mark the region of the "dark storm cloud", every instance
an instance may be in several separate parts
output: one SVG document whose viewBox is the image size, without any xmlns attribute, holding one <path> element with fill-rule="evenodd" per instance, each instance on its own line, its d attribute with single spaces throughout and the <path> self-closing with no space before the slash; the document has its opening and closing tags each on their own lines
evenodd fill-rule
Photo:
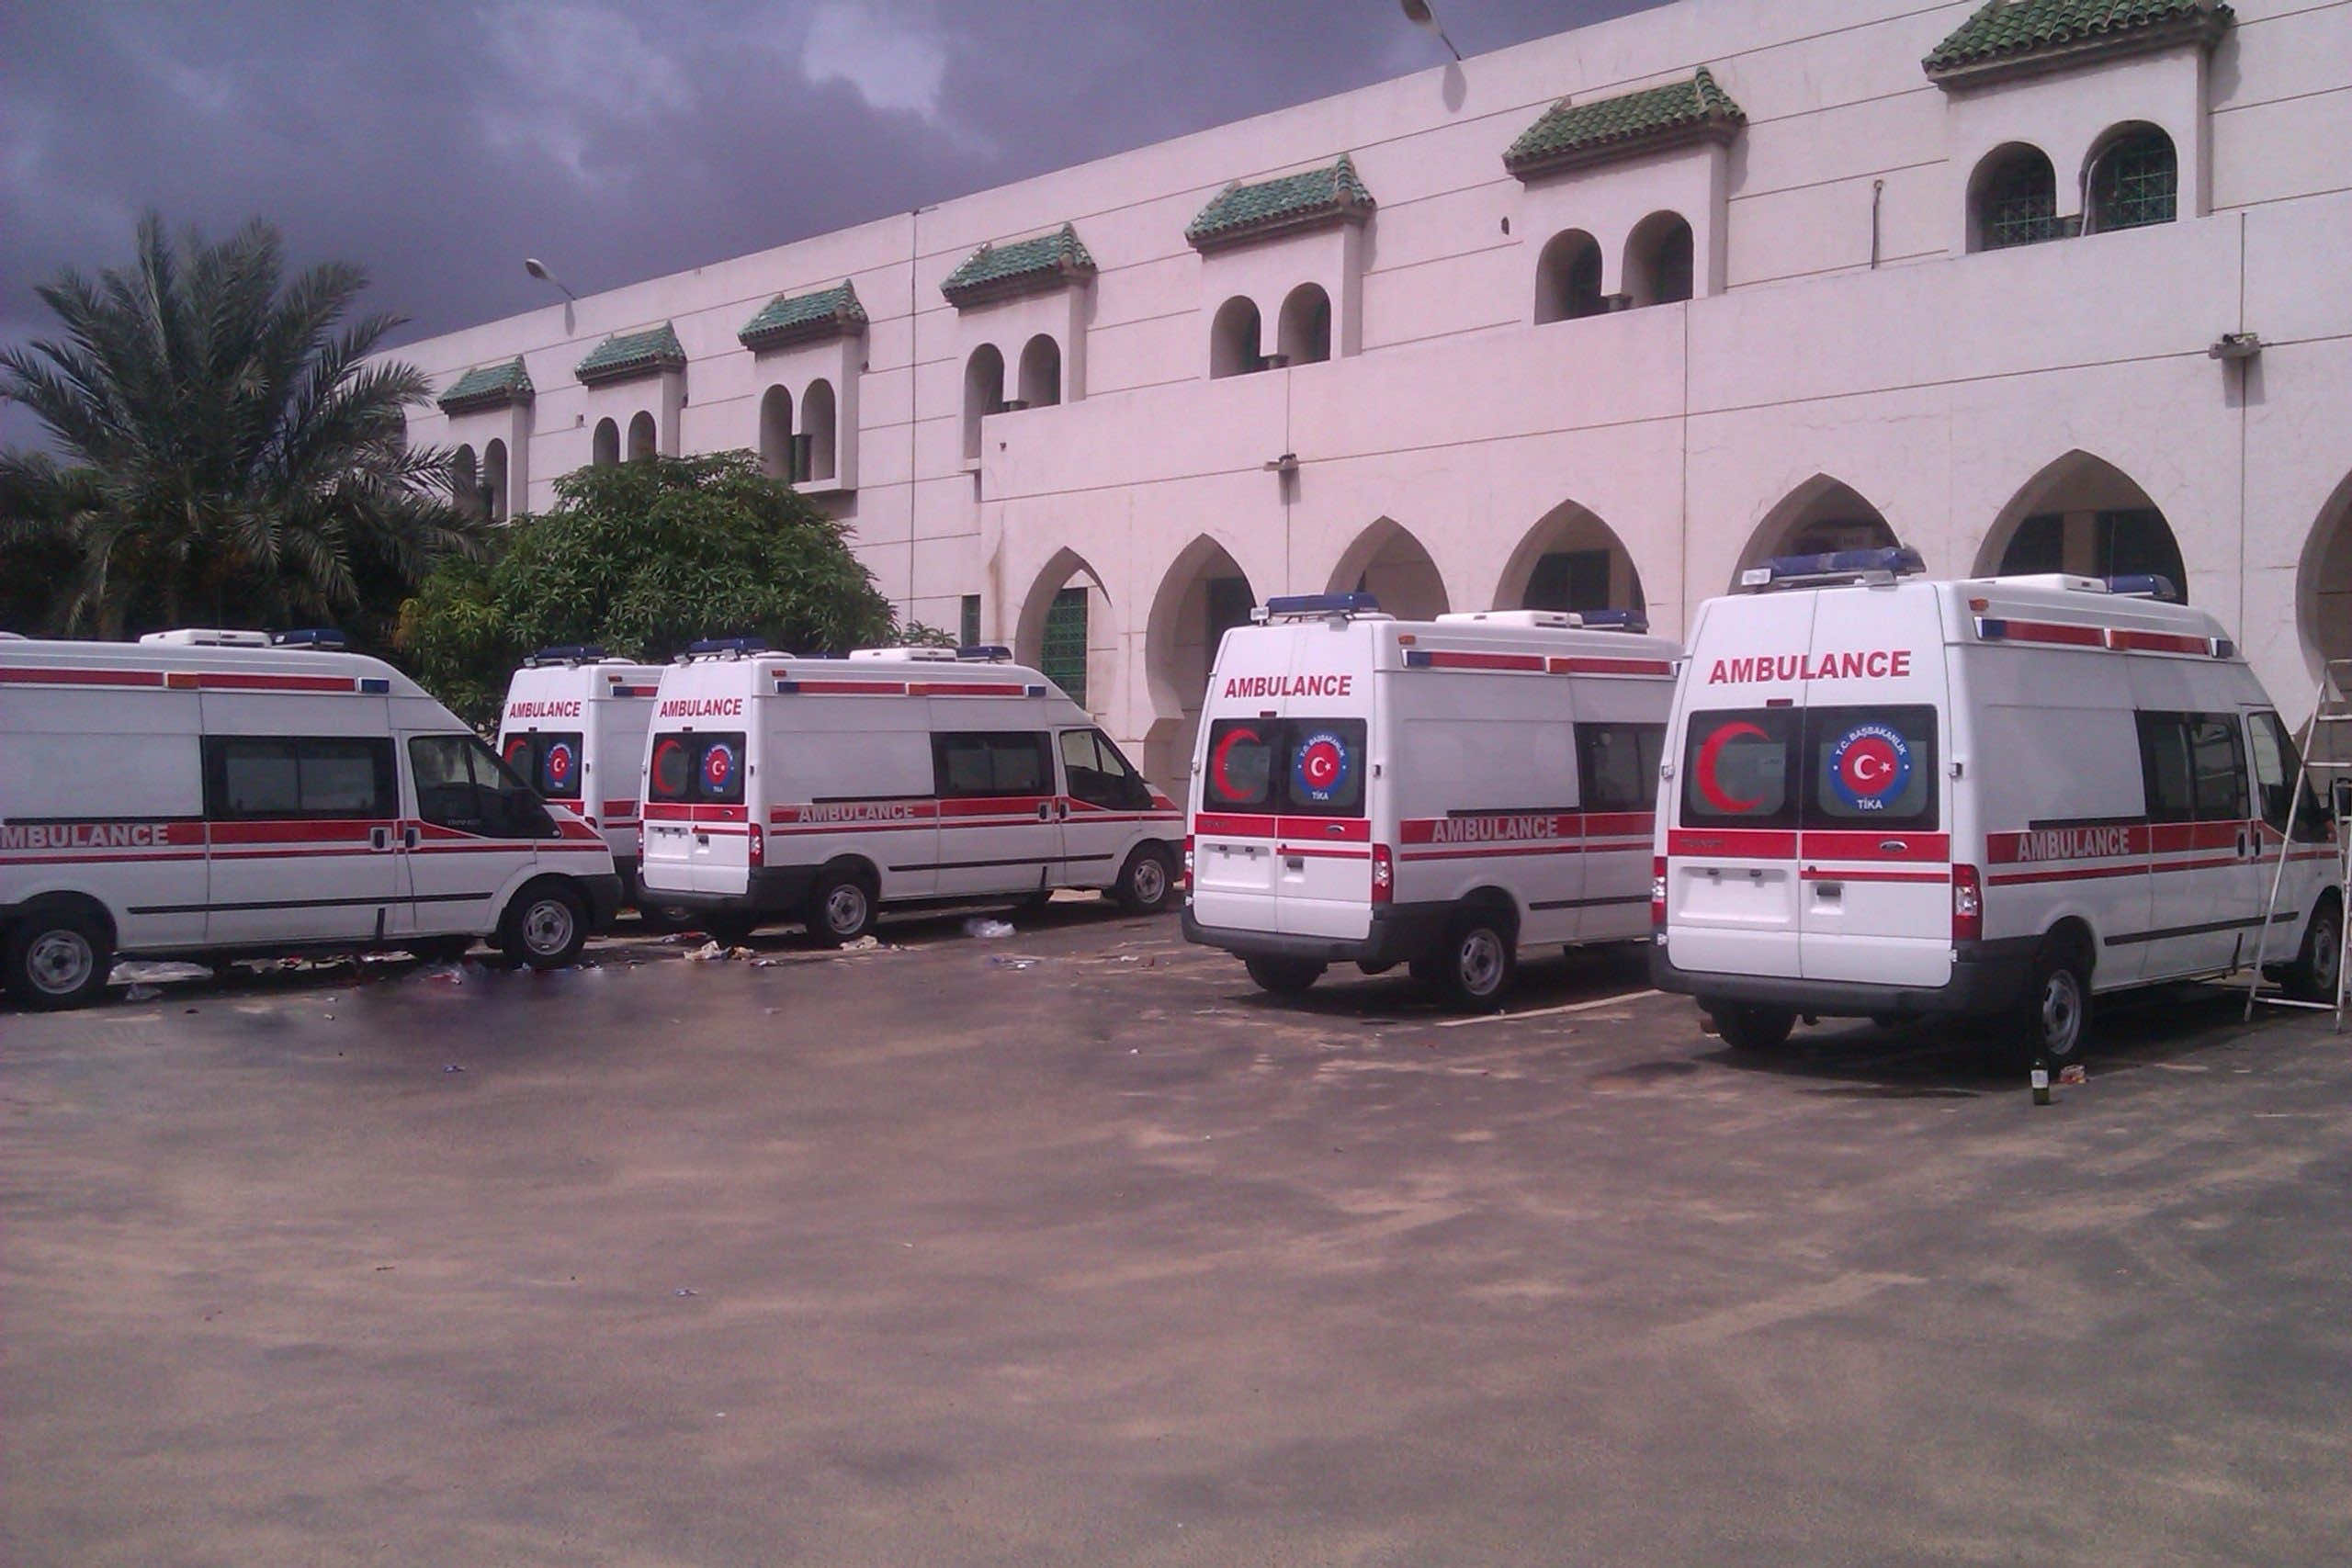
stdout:
<svg viewBox="0 0 2352 1568">
<path fill-rule="evenodd" d="M 538 254 L 581 293 L 688 267 L 1375 81 L 1443 59 L 1436 39 L 1406 23 L 1393 0 L 1006 0 L 958 5 L 908 0 L 480 1 L 425 6 L 222 3 L 152 6 L 10 2 L 0 29 L 0 337 L 16 340 L 47 326 L 29 288 L 67 264 L 93 269 L 126 259 L 137 212 L 149 206 L 218 234 L 257 214 L 279 225 L 300 261 L 340 256 L 370 268 L 373 303 L 412 317 L 411 338 L 544 303 L 519 259 Z M 1656 0 L 1452 0 L 1441 12 L 1465 53 L 1492 49 Z M 0 439 L 27 439 L 20 414 L 0 409 Z"/>
</svg>

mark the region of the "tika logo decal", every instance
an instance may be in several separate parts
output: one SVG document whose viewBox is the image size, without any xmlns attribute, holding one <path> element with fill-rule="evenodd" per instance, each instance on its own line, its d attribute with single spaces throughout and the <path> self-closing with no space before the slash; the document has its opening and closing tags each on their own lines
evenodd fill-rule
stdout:
<svg viewBox="0 0 2352 1568">
<path fill-rule="evenodd" d="M 28 825 L 0 825 L 0 850 L 45 850 L 160 847 L 170 841 L 167 825 L 149 823 L 69 823 Z"/>
<path fill-rule="evenodd" d="M 1908 650 L 1877 650 L 1814 654 L 1764 655 L 1713 661 L 1708 676 L 1708 684 L 1807 681 L 1824 679 L 1878 679 L 1907 677 L 1912 671 L 1912 653 Z"/>
<path fill-rule="evenodd" d="M 662 718 L 682 718 L 723 716 L 729 717 L 740 716 L 743 710 L 743 699 L 740 697 L 721 698 L 674 698 L 660 704 L 658 716 Z"/>
<path fill-rule="evenodd" d="M 561 701 L 518 701 L 509 705 L 506 715 L 510 719 L 579 718 L 583 705 L 578 700 Z"/>
<path fill-rule="evenodd" d="M 1227 698 L 1280 698 L 1294 697 L 1344 698 L 1351 694 L 1352 674 L 1314 674 L 1298 676 L 1238 676 L 1229 678 L 1224 694 Z"/>
</svg>

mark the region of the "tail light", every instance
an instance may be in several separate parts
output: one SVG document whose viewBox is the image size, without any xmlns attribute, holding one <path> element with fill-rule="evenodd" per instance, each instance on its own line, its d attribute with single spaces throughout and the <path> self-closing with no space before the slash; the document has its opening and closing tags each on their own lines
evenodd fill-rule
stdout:
<svg viewBox="0 0 2352 1568">
<path fill-rule="evenodd" d="M 640 862 L 646 857 L 647 848 L 647 829 L 641 819 L 636 827 L 635 835 L 637 852 Z"/>
<path fill-rule="evenodd" d="M 1194 838 L 1189 833 L 1183 836 L 1182 842 L 1182 888 L 1188 896 L 1193 889 L 1194 868 Z"/>
<path fill-rule="evenodd" d="M 1394 867 L 1392 852 L 1386 844 L 1375 844 L 1372 850 L 1371 902 L 1376 905 L 1387 905 L 1394 901 Z"/>
<path fill-rule="evenodd" d="M 1650 915 L 1654 931 L 1662 931 L 1667 924 L 1668 916 L 1667 895 L 1668 863 L 1665 856 L 1656 856 L 1653 860 L 1653 876 L 1650 894 Z"/>
<path fill-rule="evenodd" d="M 755 869 L 764 865 L 764 829 L 762 824 L 754 822 L 750 825 L 748 842 L 748 864 Z"/>
<path fill-rule="evenodd" d="M 1956 863 L 1951 867 L 1951 935 L 1954 942 L 1973 942 L 1981 940 L 1983 932 L 1983 897 L 1977 868 L 1971 864 Z"/>
</svg>

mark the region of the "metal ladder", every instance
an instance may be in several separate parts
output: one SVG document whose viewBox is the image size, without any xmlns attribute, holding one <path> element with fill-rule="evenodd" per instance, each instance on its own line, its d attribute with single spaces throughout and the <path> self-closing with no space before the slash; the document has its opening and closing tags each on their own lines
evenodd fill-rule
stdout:
<svg viewBox="0 0 2352 1568">
<path fill-rule="evenodd" d="M 2332 820 L 2337 854 L 2338 944 L 2333 1001 L 2290 998 L 2275 987 L 2266 987 L 2263 968 L 2273 921 L 2263 921 L 2251 974 L 2245 1014 L 2250 1021 L 2256 1004 L 2333 1011 L 2335 1029 L 2343 1030 L 2347 1000 L 2346 959 L 2352 953 L 2352 658 L 2324 661 L 2312 716 L 2296 739 L 2302 763 L 2293 791 L 2267 908 L 2275 911 L 2290 854 L 2295 850 L 2297 819 L 2307 805 L 2316 804 Z"/>
</svg>

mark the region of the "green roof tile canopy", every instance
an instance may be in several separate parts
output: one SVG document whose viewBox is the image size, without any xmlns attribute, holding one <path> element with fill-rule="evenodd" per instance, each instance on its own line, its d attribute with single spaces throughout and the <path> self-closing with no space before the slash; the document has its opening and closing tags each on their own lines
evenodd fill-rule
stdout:
<svg viewBox="0 0 2352 1568">
<path fill-rule="evenodd" d="M 1687 79 L 1628 94 L 1575 103 L 1563 97 L 1516 139 L 1502 157 L 1507 169 L 1521 180 L 1672 147 L 1711 141 L 1728 143 L 1746 122 L 1745 113 L 1702 66 Z"/>
<path fill-rule="evenodd" d="M 944 297 L 958 309 L 1064 287 L 1093 276 L 1097 265 L 1069 222 L 1059 229 L 1047 234 L 1005 244 L 985 243 L 954 270 L 940 287 Z"/>
<path fill-rule="evenodd" d="M 436 400 L 444 414 L 457 415 L 532 401 L 536 393 L 520 355 L 511 360 L 469 369 Z"/>
<path fill-rule="evenodd" d="M 796 296 L 777 295 L 738 332 L 739 342 L 756 352 L 863 332 L 869 320 L 849 281 L 836 287 Z"/>
<path fill-rule="evenodd" d="M 575 372 L 583 385 L 597 386 L 663 371 L 684 370 L 686 359 L 672 324 L 666 321 L 657 328 L 634 333 L 611 335 L 580 363 Z"/>
<path fill-rule="evenodd" d="M 1295 231 L 1363 220 L 1377 204 L 1344 152 L 1333 164 L 1256 184 L 1229 184 L 1214 197 L 1187 226 L 1186 237 L 1195 249 L 1204 252 Z"/>
<path fill-rule="evenodd" d="M 2233 22 L 2233 10 L 2221 0 L 1989 0 L 1923 58 L 1923 69 L 1939 85 L 1959 85 L 2192 42 L 2210 48 Z"/>
</svg>

